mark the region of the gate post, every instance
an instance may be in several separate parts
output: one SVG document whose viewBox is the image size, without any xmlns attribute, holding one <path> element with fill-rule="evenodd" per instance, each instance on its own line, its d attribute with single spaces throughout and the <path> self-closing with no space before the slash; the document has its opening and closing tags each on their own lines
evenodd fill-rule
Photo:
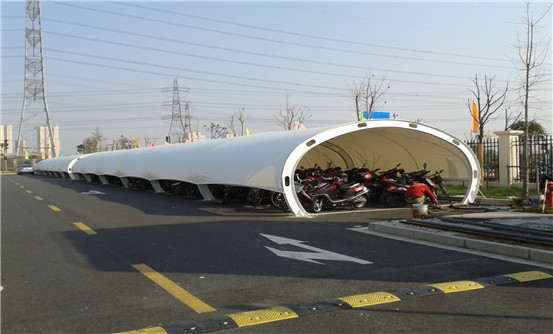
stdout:
<svg viewBox="0 0 553 334">
<path fill-rule="evenodd" d="M 511 184 L 513 179 L 517 179 L 519 174 L 518 169 L 511 169 L 509 172 L 507 166 L 519 166 L 519 149 L 517 145 L 515 145 L 515 140 L 525 132 L 518 130 L 509 130 L 507 131 L 498 131 L 493 133 L 498 136 L 499 156 L 499 185 L 503 187 L 507 187 Z"/>
</svg>

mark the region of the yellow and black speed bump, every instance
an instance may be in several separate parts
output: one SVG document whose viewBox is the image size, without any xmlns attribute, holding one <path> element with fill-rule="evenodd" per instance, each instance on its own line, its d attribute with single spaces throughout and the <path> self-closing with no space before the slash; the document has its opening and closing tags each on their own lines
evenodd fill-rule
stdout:
<svg viewBox="0 0 553 334">
<path fill-rule="evenodd" d="M 266 309 L 256 310 L 252 311 L 239 313 L 228 315 L 229 319 L 230 318 L 240 327 L 255 325 L 264 323 L 277 321 L 294 318 L 298 318 L 297 314 L 287 307 L 282 306 Z"/>
<path fill-rule="evenodd" d="M 202 333 L 261 324 L 329 312 L 401 301 L 405 299 L 474 290 L 494 286 L 553 278 L 551 274 L 539 271 L 529 271 L 518 273 L 487 277 L 471 280 L 457 281 L 433 284 L 415 288 L 370 293 L 338 298 L 334 300 L 305 304 L 282 306 L 252 311 L 244 312 L 179 324 L 153 327 L 121 333 L 168 334 Z"/>
</svg>

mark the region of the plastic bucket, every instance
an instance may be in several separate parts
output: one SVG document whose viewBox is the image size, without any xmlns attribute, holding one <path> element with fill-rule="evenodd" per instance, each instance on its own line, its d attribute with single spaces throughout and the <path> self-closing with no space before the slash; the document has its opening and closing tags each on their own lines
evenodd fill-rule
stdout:
<svg viewBox="0 0 553 334">
<path fill-rule="evenodd" d="M 424 204 L 413 204 L 412 207 L 412 212 L 413 218 L 426 218 L 428 215 L 428 205 Z"/>
</svg>

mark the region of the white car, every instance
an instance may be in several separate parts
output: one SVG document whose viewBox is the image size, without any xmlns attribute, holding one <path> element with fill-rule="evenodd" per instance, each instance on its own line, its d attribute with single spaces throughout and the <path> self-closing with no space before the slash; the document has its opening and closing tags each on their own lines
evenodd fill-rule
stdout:
<svg viewBox="0 0 553 334">
<path fill-rule="evenodd" d="M 17 174 L 23 174 L 25 173 L 34 174 L 34 169 L 33 165 L 29 164 L 21 164 L 23 165 L 19 166 Z"/>
</svg>

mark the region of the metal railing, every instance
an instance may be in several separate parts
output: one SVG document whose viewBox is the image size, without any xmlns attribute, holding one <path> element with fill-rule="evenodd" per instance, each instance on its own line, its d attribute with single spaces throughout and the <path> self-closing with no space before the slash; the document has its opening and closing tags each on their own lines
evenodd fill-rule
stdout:
<svg viewBox="0 0 553 334">
<path fill-rule="evenodd" d="M 518 157 L 514 160 L 519 162 L 519 166 L 507 166 L 508 173 L 507 177 L 508 183 L 518 182 L 522 182 L 523 168 L 525 164 L 523 153 L 524 145 L 527 145 L 528 157 L 529 183 L 539 183 L 539 174 L 553 175 L 553 136 L 549 135 L 548 136 L 532 137 L 527 141 L 522 137 L 515 139 L 512 144 L 517 149 L 513 152 L 518 152 Z M 488 138 L 482 143 L 483 147 L 483 169 L 484 177 L 483 181 L 490 182 L 495 182 L 500 180 L 499 165 L 499 141 L 495 138 Z M 465 142 L 477 154 L 478 141 L 474 140 Z"/>
<path fill-rule="evenodd" d="M 492 182 L 499 181 L 499 142 L 497 138 L 489 138 L 482 143 L 483 147 L 483 165 L 484 181 Z M 478 142 L 475 140 L 465 142 L 477 155 Z"/>
<path fill-rule="evenodd" d="M 553 167 L 553 137 L 551 136 L 533 137 L 529 138 L 527 142 L 524 138 L 517 138 L 513 144 L 518 146 L 520 171 L 518 171 L 521 175 L 523 166 L 527 165 L 530 171 L 530 182 L 539 182 L 537 179 L 540 173 L 550 174 Z M 528 163 L 524 161 L 523 151 L 525 144 L 528 152 Z"/>
</svg>

